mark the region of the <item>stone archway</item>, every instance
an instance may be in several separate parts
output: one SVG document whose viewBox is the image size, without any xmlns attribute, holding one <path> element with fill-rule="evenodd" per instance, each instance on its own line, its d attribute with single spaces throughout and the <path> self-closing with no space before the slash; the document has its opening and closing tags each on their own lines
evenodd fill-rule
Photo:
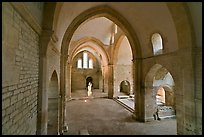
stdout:
<svg viewBox="0 0 204 137">
<path fill-rule="evenodd" d="M 93 72 L 97 72 L 97 74 L 93 73 L 91 74 L 91 71 L 85 71 L 83 74 L 83 78 L 80 79 L 86 80 L 86 76 L 87 77 L 91 75 L 92 76 L 94 83 L 93 82 L 94 89 L 98 89 L 100 91 L 107 93 L 108 89 L 107 85 L 108 81 L 105 71 L 107 71 L 107 67 L 109 60 L 110 62 L 110 58 L 109 56 L 104 48 L 104 44 L 99 40 L 93 37 L 84 37 L 76 42 L 75 47 L 69 51 L 70 55 L 69 61 L 70 63 L 68 64 L 73 64 L 68 68 L 68 72 L 71 73 L 67 75 L 67 79 L 72 79 L 67 82 L 70 83 L 71 87 L 70 85 L 71 90 L 67 90 L 67 94 L 72 94 L 69 92 L 73 92 L 76 88 L 73 88 L 73 84 L 77 82 L 76 81 L 74 77 L 77 76 L 72 74 L 75 74 L 77 72 L 76 65 L 72 65 L 76 63 L 76 59 L 79 55 L 80 57 L 81 52 L 87 51 L 88 52 L 88 56 L 90 56 L 93 60 L 94 65 L 92 70 Z M 78 84 L 77 88 L 84 88 L 83 89 L 87 87 L 86 82 L 82 84 L 84 86 L 79 86 Z"/>
<path fill-rule="evenodd" d="M 141 73 L 140 71 L 142 70 L 141 67 L 142 66 L 140 58 L 141 58 L 141 51 L 137 35 L 133 30 L 134 30 L 125 18 L 116 11 L 108 6 L 104 5 L 100 6 L 98 6 L 87 10 L 83 12 L 74 19 L 69 26 L 66 31 L 63 38 L 62 43 L 61 49 L 60 68 L 60 88 L 62 95 L 62 101 L 65 101 L 66 93 L 68 93 L 71 91 L 66 91 L 71 89 L 66 89 L 67 80 L 67 75 L 69 70 L 67 68 L 72 65 L 66 63 L 70 61 L 69 60 L 68 51 L 70 42 L 72 37 L 74 33 L 81 23 L 85 22 L 84 21 L 98 17 L 106 17 L 112 21 L 120 27 L 123 31 L 127 37 L 130 43 L 132 51 L 133 59 L 133 66 L 136 66 L 137 70 L 137 73 Z M 104 71 L 104 75 L 105 75 L 108 81 L 108 98 L 113 98 L 113 61 L 111 60 L 108 64 Z M 132 90 L 136 93 L 140 94 L 140 85 L 141 75 L 136 75 L 136 70 L 133 70 L 133 81 L 134 85 L 138 85 L 136 90 L 134 86 Z M 63 117 L 62 121 L 63 121 L 65 126 L 65 112 L 63 112 L 62 117 Z M 62 107 L 64 107 L 63 111 L 65 111 L 65 106 Z M 140 108 L 136 107 L 134 108 L 138 109 Z"/>
<path fill-rule="evenodd" d="M 188 66 L 192 64 L 192 63 L 188 61 L 191 60 L 191 56 L 187 56 L 188 54 L 190 50 L 191 53 L 191 49 L 192 45 L 196 45 L 197 44 L 192 44 L 192 42 L 182 40 L 184 39 L 188 39 L 186 40 L 192 39 L 191 34 L 193 33 L 188 33 L 189 28 L 189 24 L 187 29 L 182 25 L 186 23 L 190 24 L 186 18 L 185 18 L 181 20 L 181 17 L 187 17 L 184 15 L 187 15 L 185 10 L 184 10 L 180 8 L 186 7 L 180 4 L 183 4 L 181 3 L 168 3 L 167 5 L 169 8 L 173 18 L 174 18 L 175 25 L 178 30 L 178 44 L 181 48 L 186 46 L 191 48 L 186 48 L 185 52 L 181 52 L 180 57 L 179 55 L 178 59 L 183 59 L 183 54 L 184 55 L 186 55 L 186 57 L 188 57 L 184 59 L 187 63 L 184 63 L 182 73 L 186 72 L 190 72 L 189 67 L 186 67 L 187 65 L 185 64 L 188 64 Z M 191 129 L 195 126 L 191 126 L 194 121 L 187 115 L 185 115 L 191 113 L 193 114 L 190 114 L 194 116 L 194 111 L 192 112 L 188 112 L 192 109 L 187 109 L 189 110 L 182 111 L 180 109 L 179 114 L 180 114 L 179 123 L 186 123 L 186 127 L 184 124 L 179 124 L 180 127 L 178 129 L 178 134 L 188 133 L 189 130 L 189 132 L 193 131 Z M 187 88 L 190 86 L 190 87 L 194 87 L 194 82 L 190 82 L 192 81 L 192 76 L 190 77 L 181 77 L 186 81 L 178 83 L 177 89 L 179 93 L 180 96 L 178 98 L 179 101 L 183 102 L 185 98 L 189 98 L 190 94 L 189 96 L 183 95 L 183 91 L 187 91 L 192 94 L 191 95 L 194 94 L 192 88 Z M 138 69 L 138 72 L 134 70 L 137 75 L 135 73 L 134 77 L 135 76 L 137 81 L 133 81 L 136 82 L 134 83 L 139 85 L 135 91 L 140 92 L 141 88 L 140 84 L 141 80 L 140 81 L 141 73 L 140 75 L 141 69 L 141 62 L 142 64 L 141 58 L 137 58 L 139 60 L 136 65 L 136 59 L 135 57 L 133 60 L 135 62 L 136 66 L 135 68 Z M 67 54 L 62 54 L 61 62 L 62 66 L 61 70 L 62 76 L 65 74 L 66 68 L 65 61 L 66 63 Z M 41 125 L 41 121 L 43 120 L 44 116 L 41 116 L 41 112 L 38 117 L 39 122 L 38 123 L 39 131 L 40 133 L 44 133 L 44 124 Z M 62 87 L 61 91 L 62 93 L 62 97 L 64 97 L 65 86 L 63 86 L 66 80 L 65 81 L 65 76 L 60 80 L 62 80 L 60 88 L 61 87 Z M 69 35 L 72 35 L 72 31 L 76 28 L 70 29 L 71 28 L 70 26 L 68 33 L 70 34 L 67 34 L 63 45 L 66 45 L 69 38 Z M 87 14 L 90 13 L 86 11 L 87 15 L 82 15 L 85 17 L 84 18 L 92 16 L 94 14 Z M 40 85 L 40 95 L 43 90 L 45 86 L 44 85 Z M 181 108 L 188 107 L 184 105 L 186 104 L 181 103 L 179 106 Z M 75 20 L 79 25 L 82 22 Z M 179 15 L 177 11 L 181 11 Z M 194 108 L 193 104 L 192 106 L 191 104 L 191 108 Z M 188 87 L 184 90 L 183 87 Z M 39 108 L 41 110 L 41 105 L 37 105 L 40 106 Z M 46 74 L 44 73 L 40 73 L 44 75 Z M 43 76 L 43 79 L 45 79 L 45 76 Z M 98 14 L 98 12 L 95 14 L 94 15 Z M 66 50 L 66 46 L 64 46 L 65 48 Z M 63 52 L 64 48 L 62 48 Z M 43 69 L 41 70 L 45 70 L 47 69 Z M 188 86 L 184 86 L 184 85 L 188 85 Z M 186 130 L 184 129 L 188 129 L 188 131 Z M 74 27 L 77 27 L 77 23 L 76 26 Z M 42 102 L 44 101 L 39 100 Z M 42 83 L 45 84 L 45 82 Z M 194 99 L 195 98 L 191 99 L 194 100 Z M 184 112 L 187 111 L 187 113 Z M 40 46 L 43 47 L 45 46 Z"/>
<path fill-rule="evenodd" d="M 166 118 L 175 118 L 176 113 L 175 102 L 175 98 L 174 94 L 173 87 L 171 87 L 167 85 L 162 85 L 158 87 L 156 91 L 156 103 L 158 110 L 158 116 L 163 119 Z"/>
<path fill-rule="evenodd" d="M 167 98 L 170 93 L 170 91 L 168 94 L 165 90 L 169 91 L 170 90 L 168 89 L 173 89 L 175 86 L 174 80 L 172 76 L 168 70 L 166 68 L 159 64 L 155 64 L 155 65 L 151 67 L 147 74 L 145 78 L 145 105 L 146 103 L 144 110 L 145 108 L 145 112 L 144 121 L 150 121 L 154 119 L 154 115 L 158 108 L 165 109 L 163 108 L 168 108 L 165 106 L 167 106 L 165 102 L 168 100 L 169 100 L 169 102 L 172 97 L 173 96 L 169 96 L 169 98 Z M 163 116 L 167 116 L 164 113 L 160 115 Z M 157 103 L 158 99 L 160 100 L 158 104 L 158 101 Z M 174 96 L 173 98 L 173 103 L 174 101 Z M 171 94 L 173 91 L 171 90 Z M 171 107 L 170 105 L 169 108 Z M 160 98 L 158 98 L 159 96 Z M 173 105 L 172 107 L 174 107 Z M 170 87 L 172 88 L 169 88 Z M 166 107 L 163 107 L 164 106 Z"/>
<path fill-rule="evenodd" d="M 127 38 L 123 33 L 117 40 L 113 50 L 113 54 L 112 58 L 114 67 L 114 75 L 113 73 L 114 81 L 114 96 L 117 96 L 118 94 L 120 84 L 121 80 L 122 82 L 125 78 L 129 83 L 130 90 L 128 94 L 134 94 L 133 88 L 134 86 L 133 73 L 133 61 L 132 56 L 133 58 L 131 46 L 128 39 Z M 121 74 L 122 72 L 122 76 Z"/>
<path fill-rule="evenodd" d="M 136 35 L 134 31 L 132 31 L 131 26 L 119 13 L 111 8 L 103 5 L 104 6 L 100 6 L 89 9 L 77 16 L 70 25 L 65 33 L 64 37 L 63 38 L 61 51 L 63 56 L 62 55 L 61 62 L 61 70 L 62 74 L 61 81 L 63 81 L 66 79 L 64 74 L 66 73 L 66 66 L 67 58 L 66 58 L 68 50 L 68 44 L 66 43 L 69 43 L 74 32 L 82 22 L 86 21 L 86 20 L 104 16 L 116 23 L 124 32 L 128 38 L 132 46 L 133 58 L 137 55 L 138 56 L 142 55 L 141 54 L 140 49 Z M 108 81 L 108 86 L 109 98 L 112 98 L 113 96 L 113 86 L 112 88 L 113 82 L 113 78 L 112 74 L 113 72 L 113 68 L 112 61 L 110 61 L 108 65 L 107 71 L 106 69 L 105 72 L 108 73 L 109 73 Z M 60 82 L 63 83 L 65 82 Z"/>
<path fill-rule="evenodd" d="M 58 96 L 59 93 L 58 88 L 58 80 L 56 71 L 54 71 L 49 82 L 48 95 L 48 115 L 47 130 L 47 134 L 50 135 L 57 135 L 59 132 L 59 105 L 58 101 L 59 103 Z"/>
</svg>

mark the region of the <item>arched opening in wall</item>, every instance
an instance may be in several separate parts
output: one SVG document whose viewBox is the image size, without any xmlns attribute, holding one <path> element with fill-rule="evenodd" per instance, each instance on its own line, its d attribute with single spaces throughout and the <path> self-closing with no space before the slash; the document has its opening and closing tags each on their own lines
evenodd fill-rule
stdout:
<svg viewBox="0 0 204 137">
<path fill-rule="evenodd" d="M 145 79 L 145 101 L 146 105 L 145 110 L 145 121 L 149 121 L 153 120 L 169 118 L 175 118 L 176 113 L 175 102 L 174 90 L 175 84 L 172 76 L 168 70 L 164 67 L 158 64 L 155 64 L 150 70 L 147 74 L 147 75 Z"/>
<path fill-rule="evenodd" d="M 158 108 L 158 116 L 161 118 L 174 118 L 176 114 L 175 103 L 174 104 L 175 100 L 173 89 L 173 87 L 168 85 L 162 85 L 158 88 L 156 96 L 156 104 Z"/>
<path fill-rule="evenodd" d="M 86 87 L 88 87 L 89 82 L 92 83 L 92 87 L 93 85 L 93 78 L 91 77 L 87 77 L 86 80 Z"/>
<path fill-rule="evenodd" d="M 91 82 L 92 84 L 92 88 L 91 86 L 92 91 L 102 91 L 103 84 L 102 81 L 102 76 L 101 61 L 99 56 L 95 51 L 91 49 L 89 45 L 84 46 L 86 47 L 80 48 L 79 49 L 81 50 L 76 50 L 75 52 L 77 53 L 73 54 L 72 65 L 73 63 L 71 70 L 71 97 L 73 98 L 78 97 L 76 98 L 83 97 L 87 97 L 87 95 L 88 83 Z M 79 66 L 79 62 L 80 60 L 80 64 Z M 80 44 L 79 47 L 81 46 Z"/>
<path fill-rule="evenodd" d="M 158 33 L 154 33 L 152 36 L 151 40 L 153 49 L 153 53 L 154 55 L 158 55 L 163 53 L 163 43 L 161 35 Z"/>
<path fill-rule="evenodd" d="M 163 87 L 161 87 L 157 90 L 156 97 L 156 104 L 159 106 L 161 106 L 165 104 L 165 91 Z"/>
<path fill-rule="evenodd" d="M 121 82 L 120 87 L 120 92 L 127 94 L 125 95 L 130 95 L 130 85 L 129 81 L 125 80 Z"/>
<path fill-rule="evenodd" d="M 141 52 L 139 42 L 136 35 L 128 21 L 116 11 L 108 6 L 104 5 L 101 6 L 95 7 L 87 10 L 83 12 L 73 20 L 67 29 L 63 38 L 61 52 L 62 53 L 61 60 L 61 81 L 59 82 L 63 82 L 67 80 L 69 76 L 65 74 L 69 71 L 66 67 L 68 62 L 70 61 L 69 58 L 72 51 L 73 47 L 70 47 L 79 39 L 84 37 L 83 34 L 86 37 L 95 37 L 95 38 L 100 40 L 103 44 L 103 48 L 106 52 L 110 50 L 113 46 L 117 40 L 115 39 L 119 37 L 115 35 L 113 38 L 112 34 L 118 32 L 116 31 L 111 30 L 112 27 L 106 27 L 109 28 L 108 35 L 106 30 L 108 30 L 103 27 L 107 22 L 111 22 L 111 26 L 113 26 L 112 22 L 122 29 L 124 33 L 127 37 L 129 42 L 130 42 L 132 54 L 132 59 L 140 58 L 141 56 Z M 110 51 L 112 52 L 108 54 L 107 61 L 104 61 L 104 57 L 101 53 L 102 57 L 102 66 L 103 88 L 104 92 L 108 93 L 108 98 L 113 98 L 113 74 L 114 70 L 113 65 L 112 54 L 113 50 Z M 83 32 L 90 31 L 90 33 L 78 33 L 74 37 L 74 33 L 76 33 L 76 30 L 89 21 L 96 19 L 101 17 L 106 18 L 106 23 L 104 21 L 100 22 L 90 25 L 90 29 L 83 29 Z M 133 72 L 133 83 L 138 80 L 135 79 L 141 80 L 140 79 L 140 75 L 134 75 L 137 72 Z M 134 64 L 133 66 L 140 69 L 141 65 L 135 62 L 137 61 L 135 60 L 134 59 Z M 99 32 L 104 32 L 106 33 L 102 33 L 101 37 L 96 34 Z M 62 86 L 61 90 L 64 91 L 67 86 Z M 72 62 L 71 66 L 74 66 Z M 73 83 L 72 79 L 70 83 Z M 138 90 L 140 90 L 138 85 Z M 134 87 L 131 88 L 134 90 Z M 73 38 L 75 37 L 76 39 Z M 68 54 L 68 59 L 67 57 Z"/>
<path fill-rule="evenodd" d="M 140 47 L 138 42 L 137 36 L 131 27 L 131 25 L 127 22 L 125 18 L 121 16 L 118 12 L 106 5 L 102 5 L 87 10 L 83 13 L 76 17 L 69 27 L 65 33 L 62 43 L 61 53 L 65 56 L 61 58 L 62 65 L 60 66 L 65 66 L 67 62 L 67 58 L 63 58 L 68 55 L 69 56 L 70 56 L 72 47 L 70 47 L 80 39 L 86 37 L 93 37 L 97 39 L 103 43 L 103 48 L 108 49 L 111 45 L 115 46 L 116 42 L 120 36 L 121 35 L 120 30 L 121 29 L 124 35 L 125 34 L 126 35 L 131 46 L 132 58 L 133 60 L 136 56 L 139 57 L 141 56 Z M 103 61 L 102 66 L 103 91 L 108 93 L 108 98 L 113 98 L 113 84 L 111 84 L 113 80 L 113 65 L 112 56 L 110 59 L 110 57 L 112 53 L 109 53 L 108 62 Z M 62 81 L 66 80 L 64 79 L 68 76 L 64 75 L 67 71 L 65 67 L 62 67 Z M 134 87 L 131 87 L 131 91 L 133 91 Z M 84 27 L 89 26 L 89 29 Z M 135 60 L 135 65 L 137 65 Z M 94 23 L 92 22 L 97 21 Z M 70 89 L 69 94 L 71 91 Z M 106 26 L 105 28 L 103 27 Z M 84 28 L 82 29 L 79 28 Z M 103 54 L 102 57 L 103 59 Z M 135 73 L 137 72 L 132 72 Z"/>
<path fill-rule="evenodd" d="M 58 79 L 56 71 L 54 71 L 49 82 L 48 97 L 48 115 L 47 130 L 47 134 L 50 135 L 58 135 L 59 129 L 59 120 L 58 111 L 59 107 L 57 106 L 59 106 L 58 101 L 59 103 L 58 98 Z"/>
<path fill-rule="evenodd" d="M 105 17 L 97 17 L 89 19 L 88 19 L 81 24 L 76 30 L 73 35 L 71 40 L 70 47 L 71 48 L 73 47 L 74 50 L 71 50 L 77 53 L 80 51 L 86 51 L 91 53 L 94 57 L 93 59 L 89 59 L 88 58 L 88 63 L 84 66 L 89 67 L 89 71 L 90 73 L 86 73 L 87 70 L 83 70 L 83 73 L 84 77 L 91 76 L 92 76 L 93 80 L 93 89 L 98 91 L 102 93 L 100 94 L 108 93 L 108 82 L 110 75 L 108 71 L 109 71 L 109 67 L 108 65 L 110 61 L 110 58 L 108 54 L 108 50 L 107 49 L 115 42 L 113 42 L 115 38 L 114 35 L 116 27 L 114 26 L 112 21 Z M 86 55 L 84 56 L 83 54 L 82 59 L 83 57 L 82 61 L 87 60 L 87 59 L 85 59 Z M 94 61 L 94 58 L 96 59 L 97 63 L 97 65 Z M 72 80 L 74 80 L 73 77 L 76 77 L 72 74 Z M 96 73 L 94 74 L 89 74 L 92 72 Z M 76 44 L 71 44 L 74 43 Z M 71 57 L 73 56 L 72 54 Z"/>
<path fill-rule="evenodd" d="M 131 46 L 127 37 L 121 28 L 116 25 L 113 21 L 103 15 L 102 17 L 97 17 L 89 19 L 83 22 L 76 30 L 71 38 L 70 49 L 74 49 L 69 51 L 72 57 L 71 51 L 77 52 L 84 50 L 83 55 L 78 59 L 77 64 L 78 68 L 86 68 L 91 67 L 94 71 L 95 67 L 92 64 L 94 60 L 90 59 L 91 60 L 87 59 L 87 54 L 85 51 L 89 52 L 87 47 L 91 46 L 90 41 L 86 48 L 82 48 L 81 44 L 82 45 L 86 45 L 85 44 L 89 39 L 91 42 L 94 38 L 94 43 L 99 43 L 100 48 L 96 47 L 91 47 L 94 52 L 93 55 L 95 52 L 101 54 L 97 57 L 99 66 L 101 68 L 102 76 L 99 80 L 99 86 L 101 90 L 105 92 L 110 94 L 111 97 L 116 97 L 121 94 L 120 89 L 120 80 L 127 79 L 130 83 L 130 94 L 133 94 L 133 60 L 132 62 L 133 56 Z M 74 73 L 71 77 L 72 79 L 71 84 L 76 83 L 76 78 Z M 77 69 L 83 71 L 83 75 L 86 77 L 87 76 L 84 69 Z M 72 61 L 72 70 L 75 65 L 75 61 Z M 113 77 L 114 79 L 113 83 L 114 84 L 110 85 L 112 79 Z M 110 48 L 112 48 L 111 53 L 108 54 Z M 87 41 L 81 42 L 86 37 Z M 92 87 L 97 88 L 95 83 Z M 101 89 L 100 82 L 103 85 Z M 81 62 L 87 62 L 85 64 Z M 113 91 L 107 89 L 113 89 Z M 73 86 L 72 88 L 72 93 L 73 92 Z M 73 70 L 72 72 L 77 72 Z M 113 55 L 109 54 L 113 53 Z M 78 84 L 78 88 L 80 87 Z"/>
<path fill-rule="evenodd" d="M 120 92 L 120 82 L 125 79 L 128 81 L 129 81 L 130 90 L 128 94 L 131 95 L 133 95 L 134 94 L 133 89 L 133 64 L 132 57 L 133 59 L 131 46 L 128 39 L 124 34 L 120 28 L 116 29 L 122 34 L 117 38 L 117 42 L 114 46 L 114 55 L 113 57 L 114 71 L 113 75 L 114 79 L 114 97 L 123 96 L 123 92 Z"/>
</svg>

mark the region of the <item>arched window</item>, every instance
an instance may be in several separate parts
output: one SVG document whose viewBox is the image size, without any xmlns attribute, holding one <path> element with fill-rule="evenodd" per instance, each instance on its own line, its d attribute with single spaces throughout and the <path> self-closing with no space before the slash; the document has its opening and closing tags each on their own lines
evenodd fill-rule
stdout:
<svg viewBox="0 0 204 137">
<path fill-rule="evenodd" d="M 83 52 L 83 68 L 88 68 L 88 56 L 87 52 Z"/>
<path fill-rule="evenodd" d="M 152 35 L 151 42 L 152 40 L 153 50 L 154 55 L 162 54 L 162 52 L 163 48 L 161 35 L 159 33 L 155 33 Z"/>
<path fill-rule="evenodd" d="M 118 28 L 116 24 L 114 24 L 114 34 L 117 34 L 118 30 Z"/>
<path fill-rule="evenodd" d="M 81 70 L 82 66 L 82 59 L 80 57 L 77 61 L 77 68 L 80 68 Z"/>
<path fill-rule="evenodd" d="M 93 69 L 93 59 L 89 58 L 88 56 L 88 52 L 83 52 L 83 57 L 82 58 L 78 58 L 77 63 L 77 68 L 80 69 Z"/>
<path fill-rule="evenodd" d="M 93 69 L 93 60 L 91 59 L 89 59 L 89 69 Z"/>
</svg>

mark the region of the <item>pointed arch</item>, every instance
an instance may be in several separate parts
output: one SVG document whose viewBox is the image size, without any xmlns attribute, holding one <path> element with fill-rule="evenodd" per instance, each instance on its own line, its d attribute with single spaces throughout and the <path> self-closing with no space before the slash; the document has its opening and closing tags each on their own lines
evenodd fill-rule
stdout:
<svg viewBox="0 0 204 137">
<path fill-rule="evenodd" d="M 109 19 L 122 29 L 130 42 L 132 50 L 132 51 L 136 52 L 132 55 L 135 57 L 141 57 L 141 52 L 138 39 L 136 34 L 133 30 L 131 26 L 125 18 L 116 11 L 110 7 L 106 5 L 101 5 L 103 6 L 97 6 L 93 8 L 87 10 L 82 13 L 73 20 L 66 31 L 62 41 L 62 45 L 61 52 L 63 55 L 67 55 L 68 49 L 68 45 L 70 41 L 73 34 L 80 24 L 86 21 L 97 17 L 101 17 L 103 16 Z M 129 27 L 124 27 L 127 26 Z"/>
<path fill-rule="evenodd" d="M 157 97 L 158 92 L 162 93 L 159 95 L 166 98 L 163 98 L 163 102 L 165 99 L 169 99 L 170 100 L 173 99 L 172 102 L 176 102 L 173 100 L 175 100 L 173 96 L 170 98 L 165 97 L 164 94 L 165 96 L 167 92 L 165 92 L 166 89 L 172 93 L 173 93 L 173 89 L 175 85 L 174 84 L 174 80 L 170 72 L 170 71 L 160 64 L 154 64 L 149 70 L 145 77 L 145 113 L 145 121 L 150 121 L 154 119 L 153 117 L 155 112 L 156 112 L 159 105 L 157 103 L 158 95 Z M 162 79 L 165 77 L 161 77 L 164 75 L 170 75 L 173 81 L 173 84 L 168 84 L 169 81 L 165 81 L 165 79 L 161 81 L 160 79 Z M 156 79 L 160 81 L 158 82 L 160 83 L 154 84 Z M 158 74 L 158 71 L 162 71 L 160 72 Z M 171 106 L 174 107 L 174 104 Z M 169 102 L 171 101 L 167 101 Z M 172 104 L 171 102 L 170 104 Z"/>
<path fill-rule="evenodd" d="M 85 37 L 77 41 L 75 47 L 70 54 L 69 62 L 72 62 L 73 58 L 80 52 L 85 48 L 89 48 L 94 51 L 96 51 L 101 55 L 103 63 L 104 66 L 108 65 L 108 62 L 110 62 L 110 57 L 105 50 L 103 46 L 103 43 L 99 40 L 95 38 L 91 37 Z"/>
<path fill-rule="evenodd" d="M 59 131 L 59 106 L 58 101 L 59 103 L 58 97 L 59 93 L 58 76 L 56 70 L 54 70 L 49 81 L 48 94 L 48 119 L 46 123 L 47 123 L 47 134 L 50 135 L 58 135 Z"/>
<path fill-rule="evenodd" d="M 134 30 L 127 20 L 119 13 L 117 11 L 110 7 L 106 5 L 101 5 L 103 6 L 97 6 L 84 11 L 73 20 L 65 32 L 64 36 L 62 40 L 61 50 L 60 67 L 60 88 L 62 95 L 62 100 L 65 100 L 66 82 L 67 77 L 66 75 L 68 70 L 67 69 L 68 64 L 67 63 L 69 58 L 68 51 L 70 42 L 73 35 L 77 28 L 84 22 L 91 19 L 98 17 L 105 17 L 109 19 L 122 29 L 124 33 L 127 37 L 130 43 L 132 51 L 133 59 L 135 59 L 134 65 L 138 68 L 140 68 L 142 64 L 138 63 L 136 65 L 136 58 L 141 58 L 141 54 L 142 54 L 137 35 L 133 30 Z M 104 88 L 108 89 L 108 95 L 111 99 L 113 96 L 113 88 L 111 84 L 113 80 L 113 69 L 112 62 L 108 62 L 108 66 L 105 70 L 106 80 L 105 81 L 109 80 L 109 82 L 104 82 L 108 84 Z M 138 76 L 132 76 L 134 77 L 133 81 L 135 81 L 139 82 L 141 75 L 136 75 Z M 136 80 L 134 79 L 138 79 L 138 81 Z M 109 76 L 108 73 L 106 73 L 109 72 Z"/>
</svg>

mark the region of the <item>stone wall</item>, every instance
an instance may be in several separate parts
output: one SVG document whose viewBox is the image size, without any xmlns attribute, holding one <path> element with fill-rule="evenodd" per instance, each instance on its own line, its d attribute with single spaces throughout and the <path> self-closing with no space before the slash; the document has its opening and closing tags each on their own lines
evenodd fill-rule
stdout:
<svg viewBox="0 0 204 137">
<path fill-rule="evenodd" d="M 195 89 L 196 95 L 195 99 L 196 113 L 196 134 L 201 135 L 202 135 L 202 49 L 201 47 L 197 47 L 195 51 L 195 85 L 196 85 Z"/>
<path fill-rule="evenodd" d="M 60 70 L 60 54 L 58 50 L 56 49 L 55 44 L 56 43 L 51 42 L 48 44 L 47 55 L 47 83 L 48 81 L 47 85 L 50 82 L 53 72 L 56 71 L 58 80 L 59 80 L 58 83 L 59 86 L 60 82 L 60 76 L 59 78 Z"/>
<path fill-rule="evenodd" d="M 2 24 L 3 29 L 2 34 L 2 70 L 3 77 L 2 75 L 2 134 L 6 135 L 11 134 L 19 135 L 20 134 L 36 134 L 37 108 L 37 101 L 38 83 L 39 61 L 39 36 L 28 24 L 12 6 L 10 3 L 3 3 L 2 8 L 2 17 L 3 15 Z"/>
<path fill-rule="evenodd" d="M 130 84 L 130 94 L 133 94 L 133 78 L 132 69 L 132 65 L 114 65 L 114 96 L 115 96 L 119 95 L 120 91 L 120 85 L 122 81 L 127 80 Z"/>
<path fill-rule="evenodd" d="M 99 89 L 99 87 L 103 87 L 102 86 L 98 84 L 102 82 L 99 81 L 103 80 L 100 78 L 102 78 L 102 74 L 97 68 L 95 69 L 82 69 L 82 70 L 75 68 L 72 69 L 72 74 L 71 83 L 72 91 L 81 89 L 85 89 L 87 88 L 86 85 L 86 78 L 88 77 L 92 77 L 93 81 L 93 88 L 95 89 Z"/>
</svg>

